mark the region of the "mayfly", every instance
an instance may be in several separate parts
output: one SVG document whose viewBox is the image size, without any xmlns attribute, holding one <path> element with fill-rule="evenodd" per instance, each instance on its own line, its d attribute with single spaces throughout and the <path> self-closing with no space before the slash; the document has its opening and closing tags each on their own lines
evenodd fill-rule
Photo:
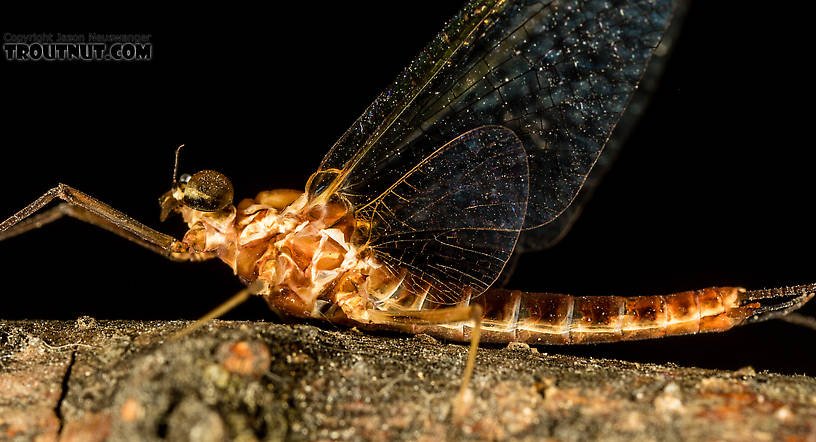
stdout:
<svg viewBox="0 0 816 442">
<path fill-rule="evenodd" d="M 515 250 L 541 248 L 559 238 L 569 227 L 615 140 L 628 123 L 628 113 L 679 8 L 670 0 L 588 1 L 474 0 L 467 4 L 330 149 L 303 191 L 269 190 L 234 204 L 232 182 L 212 169 L 178 176 L 178 150 L 171 189 L 160 198 L 161 219 L 179 214 L 190 228 L 182 239 L 163 234 L 74 188 L 60 184 L 0 224 L 0 240 L 16 235 L 67 215 L 102 227 L 176 261 L 219 259 L 228 264 L 247 287 L 203 319 L 214 318 L 251 295 L 262 295 L 272 309 L 294 317 L 324 319 L 365 329 L 388 329 L 471 342 L 471 354 L 463 385 L 467 385 L 477 342 L 525 342 L 533 344 L 568 344 L 618 341 L 717 331 L 785 314 L 807 302 L 814 294 L 813 286 L 751 291 L 736 287 L 719 287 L 655 296 L 577 296 L 492 289 Z M 64 202 L 44 213 L 34 214 L 57 197 Z"/>
</svg>

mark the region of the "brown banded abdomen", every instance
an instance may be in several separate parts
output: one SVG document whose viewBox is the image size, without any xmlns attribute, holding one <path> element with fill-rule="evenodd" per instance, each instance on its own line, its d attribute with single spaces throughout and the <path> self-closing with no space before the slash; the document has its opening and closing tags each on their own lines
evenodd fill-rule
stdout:
<svg viewBox="0 0 816 442">
<path fill-rule="evenodd" d="M 483 311 L 481 341 L 494 343 L 522 342 L 547 345 L 593 343 L 656 338 L 665 336 L 722 331 L 740 324 L 752 313 L 752 306 L 739 307 L 741 288 L 727 287 L 715 287 L 666 295 L 629 297 L 609 296 L 577 296 L 504 290 L 491 290 L 472 300 L 462 301 L 480 305 Z M 472 327 L 466 323 L 452 325 L 412 325 L 408 331 L 427 334 L 452 340 L 469 341 Z"/>
</svg>

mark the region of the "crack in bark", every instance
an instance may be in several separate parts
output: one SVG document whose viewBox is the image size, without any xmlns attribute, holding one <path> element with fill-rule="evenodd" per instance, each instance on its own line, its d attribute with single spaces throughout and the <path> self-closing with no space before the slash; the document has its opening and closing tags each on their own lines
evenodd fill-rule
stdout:
<svg viewBox="0 0 816 442">
<path fill-rule="evenodd" d="M 55 414 L 59 421 L 59 425 L 57 435 L 61 435 L 64 425 L 64 417 L 61 410 L 62 405 L 68 393 L 68 386 L 73 367 L 76 361 L 76 350 L 72 351 L 69 363 L 62 380 L 61 387 L 61 392 L 54 409 Z"/>
</svg>

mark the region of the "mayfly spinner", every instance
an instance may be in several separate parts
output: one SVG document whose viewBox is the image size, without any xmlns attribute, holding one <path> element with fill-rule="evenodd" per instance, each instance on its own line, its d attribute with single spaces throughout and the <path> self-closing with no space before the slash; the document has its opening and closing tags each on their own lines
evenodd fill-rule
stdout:
<svg viewBox="0 0 816 442">
<path fill-rule="evenodd" d="M 368 108 L 329 151 L 303 191 L 271 190 L 233 204 L 233 184 L 222 174 L 209 170 L 174 178 L 171 189 L 160 198 L 162 219 L 179 214 L 190 228 L 181 240 L 154 230 L 82 192 L 61 183 L 0 224 L 0 239 L 8 238 L 67 215 L 100 226 L 174 260 L 221 259 L 248 287 L 206 318 L 216 317 L 250 295 L 262 295 L 272 309 L 294 317 L 324 319 L 365 329 L 389 329 L 473 343 L 465 379 L 467 383 L 480 334 L 483 341 L 570 344 L 654 338 L 681 334 L 721 331 L 746 323 L 783 315 L 807 302 L 814 294 L 813 286 L 751 291 L 736 287 L 718 287 L 657 296 L 576 296 L 491 289 L 515 250 L 543 248 L 565 233 L 594 180 L 590 172 L 600 170 L 618 135 L 631 119 L 628 109 L 658 61 L 654 60 L 679 6 L 671 0 L 593 1 L 474 0 L 466 5 L 388 88 Z M 46 212 L 34 215 L 55 198 L 65 201 Z"/>
</svg>

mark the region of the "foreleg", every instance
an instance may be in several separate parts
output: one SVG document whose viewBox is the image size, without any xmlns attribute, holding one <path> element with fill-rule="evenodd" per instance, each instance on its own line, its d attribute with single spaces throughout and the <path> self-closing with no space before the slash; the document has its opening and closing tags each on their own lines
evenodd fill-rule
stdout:
<svg viewBox="0 0 816 442">
<path fill-rule="evenodd" d="M 40 227 L 64 216 L 68 216 L 91 224 L 109 231 L 173 260 L 181 261 L 202 258 L 196 254 L 191 252 L 185 244 L 170 236 L 157 231 L 139 222 L 120 211 L 78 190 L 63 184 L 58 184 L 33 202 L 4 221 L 0 225 L 0 241 Z M 66 202 L 38 215 L 34 214 L 56 198 Z"/>
</svg>

